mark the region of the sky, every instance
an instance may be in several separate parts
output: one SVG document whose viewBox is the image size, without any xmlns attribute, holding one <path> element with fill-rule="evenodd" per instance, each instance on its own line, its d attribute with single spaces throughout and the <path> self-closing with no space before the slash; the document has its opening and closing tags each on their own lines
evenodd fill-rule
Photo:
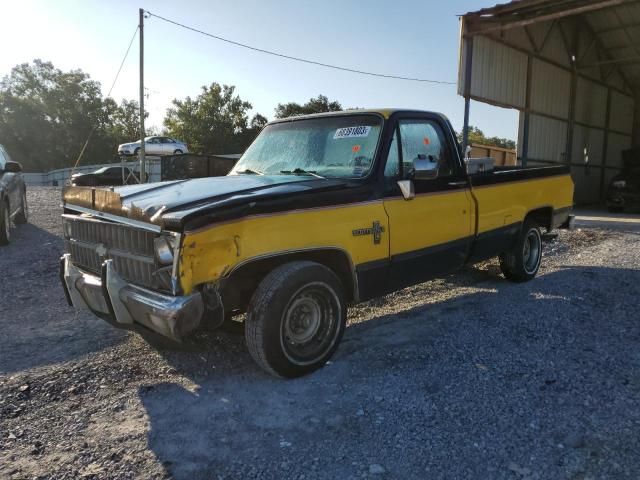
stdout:
<svg viewBox="0 0 640 480">
<path fill-rule="evenodd" d="M 62 70 L 81 69 L 101 84 L 106 96 L 137 25 L 139 8 L 213 34 L 260 48 L 331 64 L 380 73 L 455 82 L 458 70 L 459 22 L 457 15 L 495 4 L 495 0 L 410 0 L 382 1 L 328 0 L 316 1 L 292 0 L 136 0 L 0 0 L 4 20 L 0 32 L 0 77 L 7 75 L 15 65 L 38 58 L 49 61 Z M 260 113 L 271 119 L 277 104 L 293 101 L 301 103 L 321 93 L 347 107 L 397 107 L 438 111 L 448 116 L 458 131 L 463 125 L 464 102 L 455 85 L 441 85 L 371 77 L 310 65 L 262 54 L 224 43 L 151 17 L 145 20 L 145 67 L 146 107 L 150 114 L 147 125 L 161 128 L 164 114 L 172 99 L 198 96 L 202 86 L 215 82 L 236 86 L 236 94 L 253 105 L 252 113 Z M 487 135 L 517 139 L 518 112 L 472 102 L 470 123 L 482 129 Z M 139 50 L 136 38 L 112 94 L 113 99 L 138 99 L 139 85 Z"/>
</svg>

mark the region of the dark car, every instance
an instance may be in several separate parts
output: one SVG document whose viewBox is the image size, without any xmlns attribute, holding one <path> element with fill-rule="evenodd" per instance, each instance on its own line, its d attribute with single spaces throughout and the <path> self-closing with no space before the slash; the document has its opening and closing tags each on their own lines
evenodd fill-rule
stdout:
<svg viewBox="0 0 640 480">
<path fill-rule="evenodd" d="M 0 144 L 0 245 L 7 245 L 10 241 L 10 235 L 11 219 L 16 224 L 22 224 L 27 222 L 28 216 L 28 212 L 26 196 L 26 188 L 23 177 L 21 165 L 17 162 L 12 161 L 4 147 Z"/>
<path fill-rule="evenodd" d="M 108 186 L 128 184 L 134 184 L 138 183 L 138 174 L 127 167 L 117 166 L 111 167 L 103 167 L 89 173 L 78 173 L 71 176 L 71 184 L 74 186 Z"/>
<path fill-rule="evenodd" d="M 623 152 L 624 167 L 621 173 L 612 178 L 607 191 L 607 206 L 610 212 L 622 212 L 626 210 L 632 210 L 636 211 L 640 210 L 640 149 L 632 149 Z"/>
</svg>

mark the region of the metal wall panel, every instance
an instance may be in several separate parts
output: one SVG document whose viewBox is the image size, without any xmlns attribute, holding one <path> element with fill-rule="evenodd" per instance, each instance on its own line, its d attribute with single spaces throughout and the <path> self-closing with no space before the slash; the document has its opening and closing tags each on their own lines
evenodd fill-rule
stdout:
<svg viewBox="0 0 640 480">
<path fill-rule="evenodd" d="M 574 203 L 579 204 L 584 204 L 597 203 L 601 197 L 599 193 L 601 169 L 596 167 L 583 166 L 585 167 L 571 167 L 571 175 L 574 182 Z"/>
<path fill-rule="evenodd" d="M 532 114 L 530 117 L 529 136 L 529 158 L 552 161 L 566 163 L 565 156 L 567 133 L 567 122 L 552 119 Z"/>
<path fill-rule="evenodd" d="M 632 133 L 634 114 L 634 103 L 633 98 L 612 90 L 610 128 L 617 131 L 630 134 Z"/>
<path fill-rule="evenodd" d="M 606 124 L 607 88 L 582 78 L 578 78 L 577 83 L 575 114 L 575 120 L 590 125 L 604 128 Z"/>
<path fill-rule="evenodd" d="M 471 94 L 474 97 L 505 106 L 520 108 L 525 107 L 527 68 L 527 58 L 524 54 L 484 37 L 475 37 L 473 48 Z M 462 72 L 462 78 L 464 78 L 464 72 Z M 461 88 L 464 82 L 460 82 Z M 462 66 L 464 71 L 464 60 Z"/>
<path fill-rule="evenodd" d="M 532 66 L 531 108 L 536 111 L 563 118 L 568 118 L 569 114 L 569 101 L 570 95 L 571 75 L 566 71 L 534 58 Z"/>
<path fill-rule="evenodd" d="M 572 163 L 587 163 L 589 165 L 602 165 L 602 161 L 604 137 L 604 131 L 575 125 L 573 133 Z M 585 156 L 588 161 L 585 162 Z"/>
<path fill-rule="evenodd" d="M 608 144 L 606 166 L 620 168 L 622 168 L 622 156 L 621 152 L 631 147 L 631 136 L 610 133 L 609 135 Z"/>
</svg>

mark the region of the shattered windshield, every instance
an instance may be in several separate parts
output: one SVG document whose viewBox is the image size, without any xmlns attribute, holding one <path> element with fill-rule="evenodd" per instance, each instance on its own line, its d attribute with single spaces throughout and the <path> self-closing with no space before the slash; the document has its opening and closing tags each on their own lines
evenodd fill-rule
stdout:
<svg viewBox="0 0 640 480">
<path fill-rule="evenodd" d="M 371 170 L 382 126 L 382 119 L 374 115 L 353 115 L 305 119 L 268 125 L 247 150 L 230 174 L 289 175 L 305 175 L 317 177 L 325 177 L 358 178 L 366 176 Z"/>
</svg>

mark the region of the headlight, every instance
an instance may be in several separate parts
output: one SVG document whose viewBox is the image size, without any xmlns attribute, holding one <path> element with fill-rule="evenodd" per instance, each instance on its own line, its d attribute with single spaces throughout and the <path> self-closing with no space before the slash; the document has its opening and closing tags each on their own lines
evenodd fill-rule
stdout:
<svg viewBox="0 0 640 480">
<path fill-rule="evenodd" d="M 626 188 L 626 181 L 624 180 L 618 180 L 620 181 L 615 181 L 612 183 L 612 187 L 621 189 Z"/>
<path fill-rule="evenodd" d="M 176 244 L 176 238 L 172 236 L 158 236 L 154 241 L 154 246 L 156 258 L 160 265 L 172 265 L 174 260 L 174 252 Z"/>
</svg>

